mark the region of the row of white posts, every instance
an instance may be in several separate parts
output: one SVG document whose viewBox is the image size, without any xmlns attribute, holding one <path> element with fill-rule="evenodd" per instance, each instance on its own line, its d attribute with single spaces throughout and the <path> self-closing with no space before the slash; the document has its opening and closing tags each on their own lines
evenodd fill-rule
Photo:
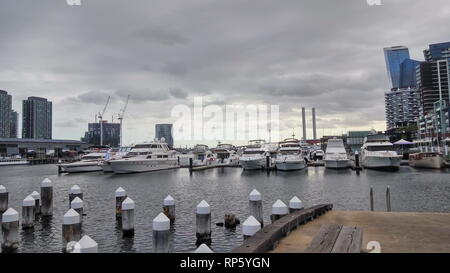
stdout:
<svg viewBox="0 0 450 273">
<path fill-rule="evenodd" d="M 62 247 L 63 252 L 82 253 L 93 253 L 98 252 L 98 245 L 93 239 L 86 235 L 82 237 L 83 207 L 83 193 L 80 187 L 76 185 L 69 190 L 69 210 L 63 215 L 62 234 Z M 22 229 L 33 228 L 37 216 L 51 216 L 53 212 L 53 186 L 51 181 L 47 178 L 41 182 L 40 194 L 34 191 L 22 201 Z M 170 226 L 175 222 L 175 199 L 169 195 L 163 200 L 163 212 L 153 219 L 152 225 L 153 229 L 153 252 L 158 253 L 169 253 L 169 244 Z M 1 246 L 4 251 L 16 250 L 19 246 L 19 213 L 12 208 L 8 208 L 8 193 L 5 187 L 0 184 L 0 213 L 2 217 L 2 226 L 1 230 L 3 237 Z M 121 186 L 115 192 L 115 217 L 121 224 L 121 228 L 124 236 L 133 236 L 135 228 L 135 219 L 134 215 L 135 203 Z M 211 244 L 211 206 L 203 199 L 196 207 L 196 235 L 198 248 L 195 253 L 208 253 L 213 251 L 207 245 Z M 242 232 L 245 239 L 251 237 L 264 226 L 263 217 L 262 195 L 255 189 L 249 194 L 249 217 L 242 223 Z M 292 212 L 303 209 L 302 201 L 297 197 L 293 197 L 289 203 L 289 208 L 282 200 L 277 200 L 272 206 L 271 222 L 273 222 Z"/>
</svg>

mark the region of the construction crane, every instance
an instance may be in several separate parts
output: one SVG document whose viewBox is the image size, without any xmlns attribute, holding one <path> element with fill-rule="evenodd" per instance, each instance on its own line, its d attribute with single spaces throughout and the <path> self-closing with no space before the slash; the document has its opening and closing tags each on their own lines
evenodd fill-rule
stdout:
<svg viewBox="0 0 450 273">
<path fill-rule="evenodd" d="M 129 102 L 130 96 L 131 95 L 128 95 L 126 101 L 125 106 L 121 109 L 119 115 L 118 113 L 118 117 L 120 124 L 120 148 L 123 144 L 122 139 L 123 135 L 122 126 L 123 122 L 122 124 L 125 114 L 125 112 L 127 108 Z"/>
<path fill-rule="evenodd" d="M 97 115 L 99 119 L 100 125 L 100 146 L 103 146 L 103 115 L 104 115 L 107 108 L 109 104 L 111 98 L 109 95 L 106 103 L 104 107 L 102 112 L 100 114 L 100 111 Z"/>
</svg>

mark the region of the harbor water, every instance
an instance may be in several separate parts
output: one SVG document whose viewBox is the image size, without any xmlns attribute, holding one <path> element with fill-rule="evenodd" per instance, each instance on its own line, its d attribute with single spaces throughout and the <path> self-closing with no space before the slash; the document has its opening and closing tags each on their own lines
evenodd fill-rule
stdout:
<svg viewBox="0 0 450 273">
<path fill-rule="evenodd" d="M 56 165 L 34 165 L 31 166 L 0 167 L 0 185 L 4 185 L 9 192 L 9 206 L 20 212 L 22 200 L 34 190 L 39 191 L 41 181 L 47 177 L 53 181 L 54 189 L 54 211 L 51 219 L 39 219 L 32 230 L 20 231 L 20 246 L 18 252 L 61 252 L 62 243 L 61 239 L 62 217 L 69 207 L 68 192 L 73 185 L 79 185 L 83 191 L 84 206 L 83 233 L 93 238 L 99 244 L 99 252 L 152 252 L 152 221 L 162 210 L 163 199 L 170 194 L 176 201 L 176 219 L 171 231 L 170 252 L 192 252 L 196 249 L 195 220 L 195 207 L 203 199 L 210 203 L 212 216 L 212 241 L 211 248 L 216 252 L 227 252 L 242 243 L 243 237 L 239 226 L 234 230 L 229 230 L 214 224 L 223 221 L 224 214 L 233 213 L 243 222 L 248 216 L 248 194 L 255 188 L 263 194 L 264 220 L 266 225 L 270 220 L 271 205 L 279 199 L 287 204 L 293 196 L 298 196 L 306 207 L 322 203 L 332 203 L 337 210 L 368 210 L 370 186 L 374 189 L 374 210 L 386 211 L 385 195 L 387 186 L 390 186 L 392 211 L 431 212 L 450 212 L 450 187 L 449 170 L 419 170 L 403 165 L 398 172 L 384 172 L 364 170 L 359 173 L 349 170 L 329 170 L 322 167 L 312 167 L 302 171 L 285 173 L 281 172 L 245 171 L 239 168 L 220 168 L 201 171 L 189 175 L 188 169 L 177 169 L 157 172 L 123 175 L 97 173 L 67 174 L 58 175 Z M 121 186 L 136 203 L 135 216 L 135 235 L 131 238 L 123 238 L 122 232 L 115 219 L 115 202 L 114 191 Z"/>
</svg>

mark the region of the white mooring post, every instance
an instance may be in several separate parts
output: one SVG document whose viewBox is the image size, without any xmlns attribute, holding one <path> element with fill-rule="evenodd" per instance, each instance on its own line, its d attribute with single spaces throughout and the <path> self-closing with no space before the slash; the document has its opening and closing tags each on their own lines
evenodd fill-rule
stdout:
<svg viewBox="0 0 450 273">
<path fill-rule="evenodd" d="M 8 196 L 9 194 L 6 189 L 3 185 L 0 185 L 0 214 L 3 214 L 8 208 Z"/>
<path fill-rule="evenodd" d="M 199 253 L 203 254 L 208 253 L 214 253 L 206 244 L 202 244 L 193 252 L 195 253 Z"/>
<path fill-rule="evenodd" d="M 157 217 L 153 219 L 153 252 L 156 253 L 169 253 L 169 246 L 170 224 L 170 220 L 164 213 L 160 213 Z"/>
<path fill-rule="evenodd" d="M 211 242 L 211 210 L 209 204 L 204 200 L 203 200 L 197 205 L 196 212 L 196 232 L 197 242 L 196 244 L 198 245 L 202 243 L 210 244 Z"/>
<path fill-rule="evenodd" d="M 262 197 L 261 193 L 255 189 L 250 193 L 249 197 L 249 201 L 250 215 L 254 217 L 261 225 L 262 228 L 263 226 L 263 214 Z"/>
<path fill-rule="evenodd" d="M 257 221 L 255 217 L 251 216 L 244 221 L 244 222 L 242 226 L 242 230 L 244 238 L 244 240 L 252 236 L 261 229 L 261 225 L 259 221 Z"/>
<path fill-rule="evenodd" d="M 289 213 L 288 210 L 288 208 L 285 203 L 280 200 L 277 200 L 272 206 L 272 212 L 271 219 L 272 223 L 281 218 Z"/>
<path fill-rule="evenodd" d="M 35 200 L 35 215 L 37 215 L 41 214 L 41 208 L 40 195 L 37 191 L 33 191 L 31 194 L 31 195 Z"/>
<path fill-rule="evenodd" d="M 65 252 L 67 249 L 67 245 L 69 242 L 78 241 L 81 239 L 81 230 L 80 215 L 73 209 L 69 209 L 63 217 L 62 234 L 62 239 L 63 251 Z"/>
<path fill-rule="evenodd" d="M 303 210 L 304 208 L 301 200 L 296 196 L 294 196 L 289 202 L 289 213 L 292 213 L 296 211 Z"/>
<path fill-rule="evenodd" d="M 122 208 L 122 203 L 127 197 L 127 192 L 121 187 L 120 187 L 115 191 L 116 205 L 115 214 L 117 219 L 120 219 L 122 216 L 122 211 L 121 206 Z"/>
<path fill-rule="evenodd" d="M 163 211 L 165 215 L 169 218 L 171 223 L 173 223 L 175 220 L 175 201 L 173 197 L 169 195 L 164 199 L 163 204 Z"/>
<path fill-rule="evenodd" d="M 72 200 L 71 204 L 71 208 L 75 210 L 80 216 L 80 223 L 84 222 L 83 221 L 83 207 L 84 203 L 83 200 L 78 197 L 76 197 Z"/>
<path fill-rule="evenodd" d="M 51 216 L 53 213 L 53 187 L 52 182 L 50 179 L 46 178 L 41 182 L 41 212 L 42 216 Z"/>
<path fill-rule="evenodd" d="M 35 214 L 35 199 L 30 195 L 29 194 L 22 202 L 22 229 L 34 228 Z"/>
<path fill-rule="evenodd" d="M 98 245 L 92 238 L 87 235 L 85 235 L 81 238 L 82 239 L 75 244 L 72 254 L 73 253 L 98 253 Z"/>
<path fill-rule="evenodd" d="M 12 208 L 10 208 L 4 212 L 2 216 L 2 237 L 3 239 L 1 245 L 3 252 L 13 251 L 19 247 L 19 213 Z"/>
<path fill-rule="evenodd" d="M 83 200 L 83 194 L 81 189 L 78 185 L 73 185 L 69 191 L 69 208 L 70 206 L 72 201 L 77 197 Z"/>
<path fill-rule="evenodd" d="M 134 226 L 135 219 L 134 218 L 135 203 L 131 198 L 127 197 L 122 203 L 121 210 L 122 210 L 121 215 L 122 213 L 122 227 L 123 235 L 126 236 L 133 236 L 135 227 Z"/>
</svg>

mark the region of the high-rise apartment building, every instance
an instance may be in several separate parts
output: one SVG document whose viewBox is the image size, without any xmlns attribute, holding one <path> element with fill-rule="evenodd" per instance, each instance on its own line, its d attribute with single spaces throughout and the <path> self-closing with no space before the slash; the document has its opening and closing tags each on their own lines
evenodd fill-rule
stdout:
<svg viewBox="0 0 450 273">
<path fill-rule="evenodd" d="M 155 137 L 159 139 L 164 138 L 169 147 L 173 148 L 174 146 L 174 142 L 172 134 L 172 124 L 156 124 L 155 127 Z"/>
<path fill-rule="evenodd" d="M 11 134 L 10 130 L 11 128 L 11 123 L 12 101 L 12 97 L 6 91 L 0 90 L 0 137 L 5 138 L 9 138 Z"/>
<path fill-rule="evenodd" d="M 52 139 L 52 102 L 51 102 L 44 98 L 36 97 L 30 97 L 26 100 L 23 100 L 22 125 L 22 138 L 35 139 Z"/>
</svg>

